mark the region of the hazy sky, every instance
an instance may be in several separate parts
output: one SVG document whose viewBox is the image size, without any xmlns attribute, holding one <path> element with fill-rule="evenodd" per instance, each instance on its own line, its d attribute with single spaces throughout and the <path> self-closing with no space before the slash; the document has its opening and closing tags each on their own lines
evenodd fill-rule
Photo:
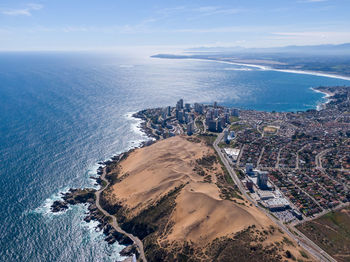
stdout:
<svg viewBox="0 0 350 262">
<path fill-rule="evenodd" d="M 341 43 L 350 42 L 350 0 L 218 0 L 214 1 L 200 0 L 128 0 L 122 1 L 110 0 L 0 0 L 0 50 L 105 49 L 136 46 L 161 48 L 208 46 L 232 46 L 259 47 L 293 45 L 304 45 L 330 43 Z"/>
</svg>

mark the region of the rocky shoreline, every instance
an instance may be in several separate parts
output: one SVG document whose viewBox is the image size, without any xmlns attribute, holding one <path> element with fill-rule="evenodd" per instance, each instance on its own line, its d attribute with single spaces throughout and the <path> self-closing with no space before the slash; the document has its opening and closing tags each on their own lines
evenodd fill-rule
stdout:
<svg viewBox="0 0 350 262">
<path fill-rule="evenodd" d="M 50 211 L 54 213 L 63 212 L 67 210 L 70 205 L 84 204 L 88 205 L 88 212 L 84 220 L 85 222 L 98 221 L 97 229 L 102 230 L 105 236 L 106 236 L 104 240 L 111 245 L 117 242 L 122 245 L 126 246 L 120 253 L 121 256 L 128 257 L 123 261 L 133 261 L 134 254 L 139 259 L 140 254 L 132 239 L 131 239 L 126 235 L 117 231 L 110 223 L 110 218 L 104 215 L 96 206 L 96 198 L 95 194 L 98 190 L 90 188 L 71 188 L 65 193 L 61 193 L 63 199 L 57 200 L 51 205 Z M 156 139 L 154 140 L 149 140 L 142 142 L 139 146 L 129 150 L 129 151 L 111 157 L 111 159 L 104 162 L 98 162 L 99 166 L 97 172 L 98 177 L 89 177 L 93 179 L 97 181 L 95 182 L 103 188 L 105 185 L 101 178 L 105 168 L 106 170 L 106 179 L 113 183 L 108 177 L 108 175 L 111 169 L 110 167 L 115 165 L 127 157 L 130 153 L 136 149 L 151 145 L 160 138 L 153 134 L 151 129 L 148 128 L 144 117 L 138 112 L 133 115 L 133 117 L 142 119 L 143 121 L 140 126 L 141 131 L 145 133 L 148 137 Z"/>
<path fill-rule="evenodd" d="M 156 140 L 159 140 L 160 138 L 160 136 L 153 133 L 153 130 L 147 126 L 147 120 L 144 114 L 146 111 L 147 110 L 142 110 L 138 112 L 137 112 L 132 115 L 132 117 L 137 118 L 143 120 L 140 125 L 140 130 L 148 136 L 146 137 L 152 138 Z"/>
<path fill-rule="evenodd" d="M 69 205 L 86 204 L 88 205 L 88 212 L 84 220 L 84 221 L 88 223 L 92 221 L 98 221 L 97 229 L 102 230 L 105 236 L 105 241 L 111 245 L 117 242 L 122 245 L 127 246 L 120 252 L 120 256 L 131 257 L 135 254 L 138 258 L 138 254 L 137 249 L 132 240 L 127 236 L 119 232 L 112 227 L 109 223 L 110 219 L 103 214 L 97 207 L 95 203 L 96 199 L 95 196 L 96 190 L 88 188 L 89 189 L 76 189 L 72 188 L 66 193 L 62 193 L 62 200 L 58 200 L 53 203 L 51 207 L 51 212 L 55 213 L 60 212 L 66 211 L 69 207 Z M 99 178 L 95 178 L 97 182 L 101 185 Z M 99 171 L 104 167 L 100 166 Z"/>
</svg>

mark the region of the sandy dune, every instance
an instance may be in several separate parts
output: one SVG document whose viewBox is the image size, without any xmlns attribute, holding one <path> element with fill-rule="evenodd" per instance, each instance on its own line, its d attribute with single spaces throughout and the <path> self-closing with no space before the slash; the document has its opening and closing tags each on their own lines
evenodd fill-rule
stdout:
<svg viewBox="0 0 350 262">
<path fill-rule="evenodd" d="M 212 197 L 212 193 L 216 194 L 214 187 L 215 185 L 208 186 L 207 190 L 203 190 L 200 187 L 192 191 L 191 184 L 181 192 L 181 193 L 177 199 L 177 207 L 172 217 L 173 220 L 176 221 L 172 232 L 169 236 L 169 240 L 190 240 L 194 242 L 206 242 L 214 240 L 216 238 L 233 234 L 251 225 L 269 226 L 271 223 L 266 217 L 254 208 L 240 205 L 228 200 L 223 200 Z"/>
<path fill-rule="evenodd" d="M 257 230 L 268 229 L 270 225 L 276 226 L 262 213 L 255 206 L 250 206 L 243 201 L 238 199 L 234 201 L 222 199 L 222 194 L 216 183 L 218 175 L 222 175 L 223 171 L 219 162 L 213 162 L 209 165 L 198 164 L 196 160 L 215 154 L 214 150 L 203 143 L 196 143 L 188 141 L 185 137 L 177 136 L 156 143 L 150 146 L 135 150 L 124 160 L 119 164 L 120 168 L 119 176 L 123 179 L 112 187 L 112 199 L 127 208 L 126 216 L 130 219 L 136 216 L 143 210 L 155 203 L 165 195 L 180 185 L 185 185 L 175 199 L 176 205 L 169 218 L 169 226 L 164 227 L 164 232 L 158 232 L 158 243 L 169 243 L 189 241 L 200 247 L 205 245 L 217 238 L 225 236 L 229 237 L 250 226 L 255 225 Z M 270 237 L 274 242 L 283 240 L 283 235 L 277 230 Z M 200 175 L 196 170 L 199 165 L 205 173 Z M 211 182 L 205 181 L 204 177 L 211 176 Z M 294 254 L 299 253 L 292 248 Z M 265 243 L 272 243 L 268 239 Z"/>
<path fill-rule="evenodd" d="M 255 208 L 237 204 L 231 201 L 221 199 L 219 188 L 213 183 L 203 183 L 203 177 L 193 171 L 195 160 L 214 153 L 212 149 L 201 143 L 191 143 L 181 136 L 177 136 L 166 140 L 158 142 L 151 146 L 136 150 L 125 160 L 120 165 L 123 174 L 128 174 L 125 179 L 113 187 L 114 196 L 125 205 L 129 207 L 133 216 L 141 210 L 161 197 L 177 186 L 188 183 L 176 199 L 177 206 L 171 218 L 175 223 L 173 229 L 169 235 L 169 240 L 178 240 L 185 239 L 195 241 L 210 241 L 218 237 L 235 233 L 250 225 L 267 226 L 271 224 L 270 220 Z M 223 170 L 217 165 L 215 169 L 210 172 L 213 176 Z"/>
<path fill-rule="evenodd" d="M 193 173 L 193 161 L 202 157 L 210 152 L 209 147 L 203 147 L 202 144 L 189 142 L 185 139 L 177 136 L 166 140 L 155 143 L 151 146 L 136 150 L 125 160 L 121 162 L 121 172 L 129 174 L 123 181 L 115 185 L 113 189 L 115 196 L 130 208 L 136 212 L 147 205 L 157 200 L 162 196 L 166 194 L 177 186 L 192 181 L 201 181 L 203 178 Z"/>
</svg>

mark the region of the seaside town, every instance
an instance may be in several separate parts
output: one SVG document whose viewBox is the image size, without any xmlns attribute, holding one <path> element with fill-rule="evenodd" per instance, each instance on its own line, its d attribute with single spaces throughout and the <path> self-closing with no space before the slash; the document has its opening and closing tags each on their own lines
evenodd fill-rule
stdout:
<svg viewBox="0 0 350 262">
<path fill-rule="evenodd" d="M 147 109 L 134 114 L 135 117 L 143 119 L 142 128 L 147 134 L 157 140 L 179 135 L 198 136 L 206 136 L 215 140 L 220 134 L 222 138 L 217 145 L 232 169 L 237 175 L 240 185 L 253 201 L 282 222 L 296 225 L 302 221 L 318 217 L 330 211 L 347 205 L 350 201 L 350 89 L 346 87 L 318 87 L 316 91 L 327 94 L 328 100 L 319 110 L 311 109 L 304 112 L 265 112 L 224 107 L 215 102 L 211 105 L 185 103 L 181 98 L 175 105 L 164 108 Z"/>
</svg>

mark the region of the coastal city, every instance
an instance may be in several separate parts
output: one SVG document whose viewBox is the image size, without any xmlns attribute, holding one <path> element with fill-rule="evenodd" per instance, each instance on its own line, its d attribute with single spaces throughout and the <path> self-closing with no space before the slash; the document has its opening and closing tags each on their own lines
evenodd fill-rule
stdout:
<svg viewBox="0 0 350 262">
<path fill-rule="evenodd" d="M 98 221 L 98 227 L 106 236 L 105 240 L 111 245 L 116 242 L 127 245 L 120 253 L 129 261 L 147 261 L 147 257 L 156 257 L 163 261 L 179 253 L 203 257 L 202 248 L 191 245 L 179 248 L 177 243 L 169 245 L 168 240 L 173 231 L 187 235 L 197 230 L 198 221 L 204 218 L 221 232 L 234 231 L 237 243 L 234 248 L 244 248 L 244 254 L 257 247 L 252 243 L 258 241 L 260 245 L 274 241 L 266 251 L 268 261 L 280 261 L 285 258 L 295 261 L 304 261 L 312 256 L 318 261 L 335 261 L 337 249 L 346 254 L 348 242 L 344 241 L 344 248 L 340 249 L 332 243 L 338 240 L 331 234 L 348 234 L 342 223 L 348 223 L 341 216 L 348 216 L 350 197 L 350 88 L 338 87 L 321 87 L 314 89 L 327 95 L 327 101 L 316 109 L 298 112 L 265 112 L 225 107 L 216 102 L 211 104 L 185 103 L 183 99 L 177 100 L 176 105 L 142 110 L 132 116 L 141 119 L 139 128 L 151 138 L 140 146 L 115 156 L 106 162 L 101 162 L 95 179 L 100 188 L 71 189 L 62 195 L 62 199 L 53 202 L 51 212 L 58 213 L 69 209 L 69 205 L 88 204 L 85 222 Z M 144 186 L 134 187 L 134 182 L 142 179 Z M 142 209 L 132 218 L 132 204 L 134 210 Z M 205 235 L 208 231 L 207 227 L 202 227 Z M 211 258 L 218 256 L 215 252 L 210 254 Z M 231 241 L 223 236 L 223 241 Z M 298 249 L 291 252 L 292 247 Z M 135 200 L 142 197 L 143 201 Z M 228 257 L 223 261 L 230 261 Z"/>
<path fill-rule="evenodd" d="M 24 0 L 2 0 L 0 6 L 0 188 L 0 262 L 227 262 L 350 262 L 350 0 L 260 0 L 241 1 L 237 0 L 115 1 L 76 0 L 72 1 Z"/>
<path fill-rule="evenodd" d="M 288 223 L 295 226 L 303 221 L 318 217 L 332 210 L 348 205 L 350 198 L 350 114 L 348 110 L 350 93 L 348 88 L 342 87 L 331 88 L 319 87 L 317 91 L 325 93 L 330 97 L 327 103 L 322 105 L 321 110 L 310 109 L 305 112 L 264 112 L 223 107 L 216 102 L 210 105 L 185 103 L 182 98 L 172 107 L 149 109 L 138 112 L 134 116 L 144 120 L 142 127 L 147 134 L 157 140 L 179 135 L 186 135 L 209 136 L 213 141 L 221 135 L 217 145 L 226 160 L 239 179 L 239 183 L 245 192 L 256 205 L 262 207 L 283 223 Z"/>
</svg>

